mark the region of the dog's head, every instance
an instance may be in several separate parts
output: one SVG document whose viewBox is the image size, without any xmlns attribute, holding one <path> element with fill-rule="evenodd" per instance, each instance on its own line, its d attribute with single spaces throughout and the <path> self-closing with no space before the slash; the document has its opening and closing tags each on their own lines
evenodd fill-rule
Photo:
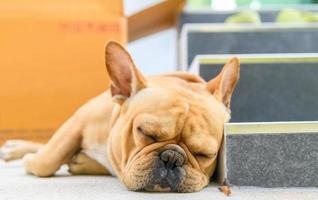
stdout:
<svg viewBox="0 0 318 200">
<path fill-rule="evenodd" d="M 223 68 L 219 75 L 207 83 L 197 76 L 186 73 L 178 73 L 145 78 L 135 66 L 130 56 L 125 49 L 115 42 L 109 42 L 106 48 L 106 65 L 111 81 L 111 93 L 118 106 L 114 109 L 115 117 L 112 123 L 109 141 L 109 158 L 118 176 L 129 190 L 191 192 L 198 191 L 208 184 L 209 179 L 216 167 L 216 159 L 223 135 L 223 126 L 230 118 L 230 99 L 239 77 L 239 62 L 237 58 L 231 59 Z"/>
</svg>

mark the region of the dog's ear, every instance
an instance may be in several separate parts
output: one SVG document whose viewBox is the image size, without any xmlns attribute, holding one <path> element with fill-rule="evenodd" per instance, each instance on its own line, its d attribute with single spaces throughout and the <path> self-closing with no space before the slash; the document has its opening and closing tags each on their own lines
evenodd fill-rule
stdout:
<svg viewBox="0 0 318 200">
<path fill-rule="evenodd" d="M 210 80 L 207 84 L 207 89 L 219 100 L 228 108 L 230 108 L 230 103 L 232 94 L 239 79 L 240 75 L 240 63 L 238 58 L 234 57 L 229 60 L 224 66 L 221 71 L 214 79 Z"/>
<path fill-rule="evenodd" d="M 111 84 L 110 88 L 114 101 L 121 104 L 128 98 L 136 94 L 140 90 L 146 87 L 146 80 L 136 67 L 129 53 L 119 43 L 112 41 L 106 45 L 105 54 L 105 59 L 107 71 L 109 76 L 111 80 Z"/>
</svg>

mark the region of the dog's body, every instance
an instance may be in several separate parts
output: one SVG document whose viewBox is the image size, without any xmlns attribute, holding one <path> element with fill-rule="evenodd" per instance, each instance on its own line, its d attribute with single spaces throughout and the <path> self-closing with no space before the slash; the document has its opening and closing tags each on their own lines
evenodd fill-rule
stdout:
<svg viewBox="0 0 318 200">
<path fill-rule="evenodd" d="M 223 124 L 230 119 L 229 105 L 231 96 L 239 76 L 239 64 L 237 59 L 232 59 L 217 77 L 207 83 L 199 77 L 188 73 L 178 73 L 144 78 L 134 65 L 128 53 L 117 43 L 112 42 L 107 45 L 106 52 L 106 66 L 112 82 L 110 90 L 93 99 L 80 108 L 54 135 L 46 145 L 42 145 L 24 141 L 8 141 L 2 148 L 4 160 L 18 159 L 24 156 L 24 166 L 27 172 L 39 176 L 52 176 L 63 164 L 68 163 L 70 174 L 88 174 L 115 175 L 131 190 L 164 191 L 191 192 L 200 190 L 206 185 L 216 166 L 216 159 L 223 135 Z"/>
</svg>

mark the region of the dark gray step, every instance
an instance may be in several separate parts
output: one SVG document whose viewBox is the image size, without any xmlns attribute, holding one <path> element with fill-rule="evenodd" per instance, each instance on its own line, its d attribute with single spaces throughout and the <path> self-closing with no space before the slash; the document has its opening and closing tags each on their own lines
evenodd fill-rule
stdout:
<svg viewBox="0 0 318 200">
<path fill-rule="evenodd" d="M 250 8 L 239 8 L 238 10 L 232 11 L 217 11 L 210 9 L 203 9 L 191 10 L 187 9 L 182 13 L 180 14 L 178 24 L 178 29 L 181 30 L 182 26 L 187 23 L 222 23 L 230 16 L 249 9 Z M 283 9 L 287 7 L 283 7 L 277 6 L 279 7 L 271 7 L 263 8 L 262 6 L 262 9 L 257 11 L 259 14 L 262 22 L 275 22 L 276 20 L 277 14 Z M 303 6 L 297 5 L 299 6 L 288 6 L 289 8 L 291 7 L 300 11 L 304 11 L 317 12 L 318 10 L 318 9 L 317 5 L 307 5 Z"/>
<path fill-rule="evenodd" d="M 225 179 L 230 185 L 243 186 L 276 187 L 318 187 L 318 122 L 276 122 L 272 123 L 229 123 L 225 125 L 224 134 L 224 142 L 219 157 L 218 178 L 222 183 Z"/>
<path fill-rule="evenodd" d="M 318 46 L 316 41 L 318 41 L 318 25 L 314 24 L 310 25 L 306 24 L 300 25 L 281 25 L 270 23 L 265 23 L 261 26 L 253 25 L 246 25 L 241 24 L 235 25 L 209 24 L 185 24 L 181 32 L 179 48 L 179 61 L 182 69 L 186 70 L 196 55 L 203 54 L 238 54 L 261 53 L 309 53 L 318 52 Z"/>
<path fill-rule="evenodd" d="M 236 89 L 232 97 L 231 105 L 232 115 L 231 122 L 260 122 L 283 121 L 313 121 L 318 120 L 318 54 L 256 54 L 252 55 L 237 55 L 241 61 L 241 75 Z M 232 55 L 218 55 L 208 56 L 198 56 L 193 63 L 191 69 L 206 80 L 210 80 L 218 74 L 222 67 Z"/>
<path fill-rule="evenodd" d="M 184 12 L 180 14 L 178 24 L 178 30 L 182 30 L 181 29 L 184 24 L 191 23 L 222 23 L 230 16 L 235 14 L 239 12 L 240 11 L 224 11 L 222 12 L 218 11 L 202 12 L 196 11 L 198 12 Z M 265 11 L 261 11 L 259 12 L 261 19 L 262 22 L 274 22 L 279 11 L 277 10 L 269 10 Z"/>
</svg>

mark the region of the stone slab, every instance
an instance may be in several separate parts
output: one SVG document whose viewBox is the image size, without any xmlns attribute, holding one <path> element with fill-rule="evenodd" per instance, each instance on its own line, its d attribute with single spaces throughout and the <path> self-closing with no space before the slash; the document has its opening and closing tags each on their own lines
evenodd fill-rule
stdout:
<svg viewBox="0 0 318 200">
<path fill-rule="evenodd" d="M 180 14 L 178 22 L 178 29 L 181 30 L 182 26 L 187 23 L 222 23 L 230 16 L 239 13 L 239 12 L 247 10 L 249 8 L 240 8 L 234 11 L 218 11 L 210 9 L 206 9 L 186 10 Z M 278 7 L 266 7 L 259 10 L 258 11 L 259 14 L 262 22 L 275 22 L 277 15 L 284 7 L 283 7 L 278 6 Z M 291 6 L 294 8 L 301 11 L 305 11 L 316 12 L 318 11 L 318 7 L 315 5 L 308 6 L 310 5 L 306 6 Z"/>
<path fill-rule="evenodd" d="M 274 187 L 318 187 L 318 122 L 290 122 L 286 123 L 230 123 L 225 125 L 225 134 L 223 148 L 220 154 L 219 176 L 220 180 L 226 180 L 230 185 L 241 186 Z"/>
<path fill-rule="evenodd" d="M 313 53 L 318 52 L 318 45 L 313 41 L 318 41 L 318 25 L 310 25 L 306 24 L 300 25 L 281 25 L 270 23 L 265 23 L 260 26 L 242 24 L 236 25 L 208 24 L 187 24 L 183 27 L 180 38 L 179 55 L 179 62 L 183 70 L 186 70 L 193 60 L 196 55 L 213 54 L 240 54 L 273 53 Z"/>
<path fill-rule="evenodd" d="M 318 120 L 318 54 L 255 54 L 251 55 L 237 55 L 241 61 L 241 75 L 236 89 L 232 97 L 231 105 L 232 115 L 231 122 L 262 122 L 285 121 L 313 121 Z M 234 55 L 213 55 L 209 56 L 198 56 L 194 61 L 191 69 L 208 81 L 217 75 L 226 61 Z"/>
</svg>

